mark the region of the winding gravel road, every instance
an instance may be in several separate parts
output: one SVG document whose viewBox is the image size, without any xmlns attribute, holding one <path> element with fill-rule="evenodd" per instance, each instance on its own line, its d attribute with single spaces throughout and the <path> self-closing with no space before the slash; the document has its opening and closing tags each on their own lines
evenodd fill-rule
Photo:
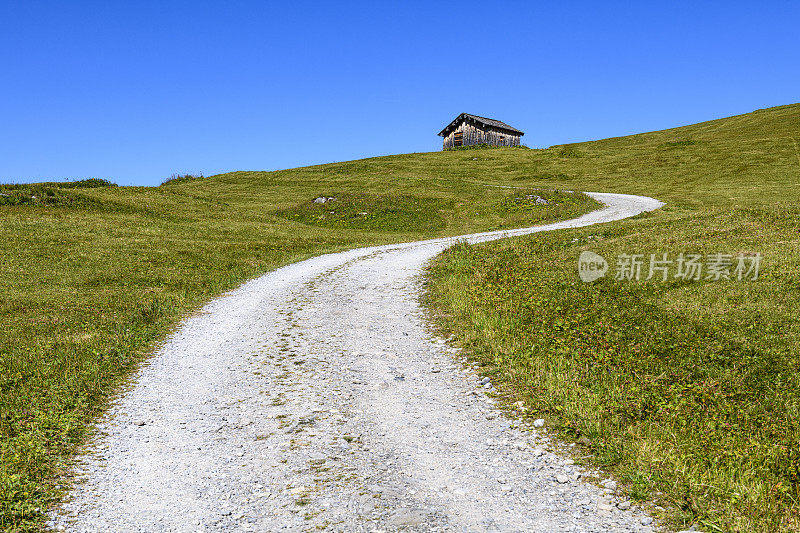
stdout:
<svg viewBox="0 0 800 533">
<path fill-rule="evenodd" d="M 390 531 L 402 528 L 421 531 L 652 531 L 650 517 L 616 498 L 613 490 L 579 480 L 587 472 L 551 450 L 545 432 L 519 427 L 500 413 L 453 348 L 430 335 L 418 302 L 423 264 L 457 240 L 451 238 L 359 249 L 310 259 L 270 272 L 207 304 L 202 311 L 185 320 L 143 368 L 100 425 L 95 450 L 81 459 L 71 499 L 52 514 L 51 528 L 75 531 L 301 531 L 327 528 L 334 531 Z M 474 242 L 613 221 L 662 206 L 656 199 L 629 195 L 590 193 L 607 207 L 572 220 L 519 230 L 475 234 L 458 238 Z"/>
</svg>

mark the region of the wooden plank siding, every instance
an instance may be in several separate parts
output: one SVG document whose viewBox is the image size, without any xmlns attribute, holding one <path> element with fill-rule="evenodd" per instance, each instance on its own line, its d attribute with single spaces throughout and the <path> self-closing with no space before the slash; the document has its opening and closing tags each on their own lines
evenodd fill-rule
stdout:
<svg viewBox="0 0 800 533">
<path fill-rule="evenodd" d="M 520 142 L 520 136 L 511 132 L 496 128 L 482 125 L 465 120 L 460 124 L 443 139 L 443 150 L 457 146 L 456 139 L 456 133 L 460 133 L 462 137 L 462 146 L 467 146 L 481 144 L 486 144 L 500 146 L 519 146 Z"/>
</svg>

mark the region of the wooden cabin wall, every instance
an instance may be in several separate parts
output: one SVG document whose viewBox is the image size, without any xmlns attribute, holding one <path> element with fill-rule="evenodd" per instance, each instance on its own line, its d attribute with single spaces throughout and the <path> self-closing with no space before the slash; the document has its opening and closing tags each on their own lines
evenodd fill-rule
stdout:
<svg viewBox="0 0 800 533">
<path fill-rule="evenodd" d="M 464 134 L 464 145 L 473 145 L 487 143 L 486 138 L 485 131 L 478 126 L 469 123 L 465 123 L 464 126 L 465 127 Z"/>
<path fill-rule="evenodd" d="M 487 128 L 485 136 L 486 140 L 484 142 L 491 145 L 502 146 L 519 146 L 520 142 L 520 136 L 508 132 L 497 128 Z"/>
<path fill-rule="evenodd" d="M 443 149 L 446 149 L 454 147 L 454 136 L 457 131 L 458 131 L 458 127 L 457 129 L 451 132 L 444 138 L 443 143 Z"/>
<path fill-rule="evenodd" d="M 466 146 L 480 144 L 487 144 L 501 146 L 519 146 L 520 142 L 520 136 L 505 132 L 497 128 L 479 126 L 465 121 L 460 124 L 456 129 L 448 134 L 443 140 L 443 149 L 454 148 L 454 141 L 455 133 L 462 133 L 462 146 Z"/>
</svg>

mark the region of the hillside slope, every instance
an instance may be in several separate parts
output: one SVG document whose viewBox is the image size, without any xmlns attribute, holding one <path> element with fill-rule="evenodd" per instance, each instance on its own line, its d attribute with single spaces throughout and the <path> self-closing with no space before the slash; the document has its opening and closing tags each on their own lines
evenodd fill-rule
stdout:
<svg viewBox="0 0 800 533">
<path fill-rule="evenodd" d="M 461 154 L 443 154 L 434 171 L 422 172 L 430 155 L 409 155 L 275 172 L 236 172 L 199 180 L 175 180 L 159 188 L 115 187 L 93 180 L 70 184 L 0 185 L 0 395 L 0 529 L 36 528 L 46 508 L 58 495 L 56 475 L 67 467 L 72 452 L 84 441 L 91 422 L 133 369 L 183 316 L 199 308 L 202 303 L 248 279 L 285 264 L 322 253 L 366 245 L 461 234 L 479 230 L 524 226 L 574 216 L 598 205 L 585 196 L 545 191 L 510 191 L 460 179 Z M 549 199 L 549 205 L 536 204 L 535 194 Z M 324 195 L 326 203 L 313 202 Z"/>
<path fill-rule="evenodd" d="M 800 283 L 800 150 L 800 105 L 790 105 L 691 126 L 633 136 L 557 147 L 530 154 L 526 167 L 576 189 L 648 193 L 668 203 L 660 212 L 604 227 L 450 250 L 432 266 L 429 299 L 441 322 L 501 386 L 508 402 L 524 400 L 533 416 L 544 416 L 565 438 L 583 442 L 580 455 L 616 473 L 634 498 L 658 497 L 667 508 L 665 515 L 677 528 L 699 522 L 705 531 L 800 531 L 800 358 Z M 607 276 L 589 285 L 578 280 L 577 258 L 586 249 L 605 257 L 611 267 Z M 705 269 L 697 276 L 677 278 L 679 254 L 699 254 Z M 640 279 L 615 279 L 627 257 L 640 253 Z M 739 280 L 735 268 L 741 255 L 749 268 L 757 253 L 761 258 L 759 274 Z M 727 255 L 731 261 L 720 280 L 709 269 L 716 254 Z M 652 260 L 663 260 L 666 253 L 667 280 L 660 269 L 647 281 Z"/>
</svg>

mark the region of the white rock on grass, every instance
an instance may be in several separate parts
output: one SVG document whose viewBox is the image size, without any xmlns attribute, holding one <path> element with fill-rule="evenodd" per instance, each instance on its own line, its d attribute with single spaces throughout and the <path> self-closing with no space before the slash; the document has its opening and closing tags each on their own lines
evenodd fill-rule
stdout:
<svg viewBox="0 0 800 533">
<path fill-rule="evenodd" d="M 617 488 L 617 482 L 613 480 L 609 479 L 605 479 L 607 480 L 602 481 L 600 485 L 605 488 L 610 490 L 611 491 L 615 491 Z"/>
</svg>

